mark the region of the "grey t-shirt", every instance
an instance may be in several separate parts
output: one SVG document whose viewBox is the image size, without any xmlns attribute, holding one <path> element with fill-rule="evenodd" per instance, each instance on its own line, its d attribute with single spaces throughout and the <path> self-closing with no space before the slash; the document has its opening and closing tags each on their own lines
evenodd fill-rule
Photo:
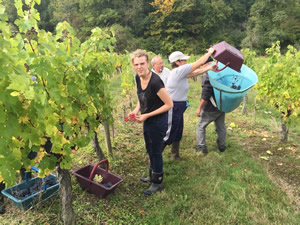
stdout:
<svg viewBox="0 0 300 225">
<path fill-rule="evenodd" d="M 187 64 L 180 66 L 172 70 L 167 82 L 166 87 L 167 90 L 170 96 L 173 101 L 186 101 L 187 99 L 187 95 L 189 87 L 189 83 L 188 82 L 187 77 L 191 71 L 192 65 L 193 64 Z"/>
</svg>

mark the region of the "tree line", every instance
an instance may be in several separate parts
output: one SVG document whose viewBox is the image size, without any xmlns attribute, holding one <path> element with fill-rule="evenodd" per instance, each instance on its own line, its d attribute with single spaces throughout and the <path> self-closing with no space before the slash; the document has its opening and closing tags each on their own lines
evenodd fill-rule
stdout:
<svg viewBox="0 0 300 225">
<path fill-rule="evenodd" d="M 287 49 L 288 44 L 299 48 L 300 26 L 300 4 L 298 0 L 189 0 L 183 1 L 179 0 L 55 0 L 51 1 L 42 1 L 36 7 L 40 14 L 39 28 L 55 33 L 55 25 L 66 20 L 75 29 L 77 37 L 82 41 L 88 39 L 94 27 L 113 28 L 117 41 L 115 45 L 115 51 L 123 53 L 139 48 L 166 55 L 175 50 L 180 50 L 190 54 L 198 54 L 204 51 L 209 46 L 224 40 L 238 48 L 251 48 L 259 54 L 264 54 L 266 48 L 270 47 L 273 42 L 280 41 L 283 50 Z M 3 0 L 6 7 L 11 29 L 18 33 L 17 27 L 14 23 L 17 19 L 17 11 L 12 0 Z M 15 2 L 24 2 L 28 0 L 15 0 Z"/>
</svg>

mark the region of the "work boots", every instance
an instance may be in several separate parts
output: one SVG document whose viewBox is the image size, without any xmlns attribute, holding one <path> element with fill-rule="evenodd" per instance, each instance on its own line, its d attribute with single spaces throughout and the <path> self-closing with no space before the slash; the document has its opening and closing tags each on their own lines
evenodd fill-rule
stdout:
<svg viewBox="0 0 300 225">
<path fill-rule="evenodd" d="M 141 182 L 148 183 L 148 182 L 151 183 L 152 175 L 152 170 L 153 169 L 149 168 L 149 177 L 141 177 L 140 180 Z"/>
<path fill-rule="evenodd" d="M 158 192 L 162 191 L 163 187 L 162 180 L 163 182 L 163 173 L 156 173 L 152 171 L 152 182 L 150 187 L 145 191 L 144 192 L 145 195 L 149 196 L 156 192 Z"/>
<path fill-rule="evenodd" d="M 180 141 L 176 142 L 173 142 L 171 148 L 171 152 L 174 160 L 180 161 L 182 160 L 180 156 L 179 155 L 179 151 Z"/>
<path fill-rule="evenodd" d="M 195 147 L 195 152 L 200 154 L 204 156 L 208 154 L 208 151 L 206 146 L 203 146 L 197 145 L 196 149 Z"/>
</svg>

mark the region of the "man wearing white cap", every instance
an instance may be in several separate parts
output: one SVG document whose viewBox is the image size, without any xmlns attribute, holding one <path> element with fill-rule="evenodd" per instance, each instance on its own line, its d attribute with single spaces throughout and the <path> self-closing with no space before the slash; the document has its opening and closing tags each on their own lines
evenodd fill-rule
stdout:
<svg viewBox="0 0 300 225">
<path fill-rule="evenodd" d="M 168 78 L 171 72 L 168 68 L 164 67 L 163 61 L 161 57 L 157 55 L 158 56 L 154 56 L 151 61 L 153 69 L 151 70 L 154 72 L 159 75 L 164 84 L 165 85 L 166 85 Z"/>
<path fill-rule="evenodd" d="M 189 84 L 187 78 L 193 77 L 201 74 L 210 70 L 216 71 L 217 68 L 216 65 L 209 65 L 202 67 L 207 60 L 212 54 L 215 50 L 212 48 L 210 48 L 207 53 L 195 62 L 193 63 L 186 64 L 186 60 L 190 58 L 190 57 L 183 54 L 182 52 L 178 51 L 173 52 L 169 57 L 169 61 L 172 66 L 172 70 L 167 83 L 166 88 L 171 98 L 172 98 L 174 107 L 168 112 L 168 129 L 165 137 L 164 138 L 164 146 L 172 144 L 171 149 L 172 155 L 174 159 L 180 161 L 181 159 L 179 155 L 179 147 L 180 141 L 182 137 L 184 121 L 183 120 L 183 114 L 186 109 L 187 94 L 189 89 Z"/>
</svg>

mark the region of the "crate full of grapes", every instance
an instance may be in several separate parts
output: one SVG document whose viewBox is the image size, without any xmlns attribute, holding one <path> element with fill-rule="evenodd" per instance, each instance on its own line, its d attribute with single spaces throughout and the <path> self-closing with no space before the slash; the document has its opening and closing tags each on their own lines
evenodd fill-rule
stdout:
<svg viewBox="0 0 300 225">
<path fill-rule="evenodd" d="M 14 186 L 3 190 L 1 193 L 9 199 L 14 205 L 23 210 L 26 210 L 33 206 L 37 205 L 38 203 L 42 203 L 51 199 L 57 196 L 59 188 L 59 183 L 57 180 L 55 175 L 51 174 L 48 177 L 42 178 L 35 177 L 31 179 L 25 179 L 25 181 Z"/>
</svg>

